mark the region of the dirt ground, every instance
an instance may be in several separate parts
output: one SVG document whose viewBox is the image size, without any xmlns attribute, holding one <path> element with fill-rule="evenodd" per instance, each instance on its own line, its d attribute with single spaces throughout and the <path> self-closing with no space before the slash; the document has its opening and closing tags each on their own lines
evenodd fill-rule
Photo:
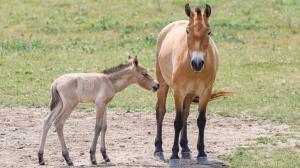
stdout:
<svg viewBox="0 0 300 168">
<path fill-rule="evenodd" d="M 112 159 L 110 163 L 104 163 L 99 149 L 100 147 L 99 142 L 97 148 L 97 154 L 98 167 L 168 167 L 168 159 L 166 162 L 156 161 L 153 156 L 155 131 L 156 126 L 154 113 L 129 113 L 108 111 L 108 127 L 106 139 L 108 156 Z M 188 123 L 188 135 L 190 147 L 194 158 L 190 160 L 185 160 L 181 162 L 182 167 L 229 167 L 217 158 L 221 156 L 232 154 L 235 148 L 252 143 L 257 138 L 261 136 L 269 136 L 289 129 L 287 125 L 277 125 L 268 121 L 258 120 L 245 117 L 238 118 L 226 117 L 219 117 L 215 115 L 208 115 L 205 138 L 206 149 L 211 165 L 207 166 L 201 166 L 197 164 L 195 158 L 197 154 L 196 146 L 198 131 L 196 121 L 197 114 L 191 112 Z M 0 109 L 0 163 L 1 167 L 38 167 L 37 158 L 37 151 L 40 139 L 43 119 L 48 112 L 48 109 L 40 108 L 8 108 L 4 107 Z M 64 130 L 67 145 L 69 149 L 71 159 L 76 167 L 90 167 L 89 150 L 94 132 L 95 116 L 95 112 L 90 112 L 79 110 L 75 110 L 67 121 Z M 66 165 L 61 154 L 61 150 L 57 136 L 53 126 L 49 131 L 46 143 L 44 158 L 45 156 L 46 167 L 61 167 Z M 165 157 L 169 159 L 171 152 L 171 146 L 173 141 L 174 131 L 173 125 L 174 113 L 167 113 L 164 121 L 163 134 L 163 145 L 165 152 Z"/>
</svg>

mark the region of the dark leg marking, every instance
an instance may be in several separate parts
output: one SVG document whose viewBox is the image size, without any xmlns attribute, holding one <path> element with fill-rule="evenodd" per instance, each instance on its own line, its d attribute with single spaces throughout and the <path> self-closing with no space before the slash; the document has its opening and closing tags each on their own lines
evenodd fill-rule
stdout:
<svg viewBox="0 0 300 168">
<path fill-rule="evenodd" d="M 95 152 L 97 151 L 94 151 L 90 150 L 90 158 L 92 165 L 97 165 L 96 157 L 95 156 Z"/>
<path fill-rule="evenodd" d="M 207 156 L 204 150 L 205 149 L 204 140 L 204 131 L 206 123 L 206 114 L 205 109 L 204 111 L 200 111 L 197 121 L 197 123 L 199 130 L 198 140 L 197 147 L 198 152 L 197 161 L 202 164 L 208 164 Z"/>
<path fill-rule="evenodd" d="M 69 156 L 69 155 L 68 151 L 67 153 L 64 153 L 62 154 L 65 160 L 69 166 L 73 166 L 73 162 L 71 160 Z"/>
<path fill-rule="evenodd" d="M 107 153 L 106 152 L 106 150 L 102 150 L 101 148 L 101 151 L 103 158 L 105 162 L 110 162 L 110 158 L 109 160 Z"/>
<path fill-rule="evenodd" d="M 43 153 L 38 152 L 38 155 L 39 165 L 45 165 L 44 158 L 43 157 Z"/>
<path fill-rule="evenodd" d="M 188 146 L 187 131 L 187 122 L 184 122 L 184 123 L 181 133 L 180 141 L 180 145 L 182 149 L 181 154 L 182 154 L 182 158 L 185 159 L 191 159 L 191 151 Z"/>
<path fill-rule="evenodd" d="M 166 109 L 165 111 L 165 109 L 161 110 L 159 108 L 159 102 L 157 102 L 156 109 L 156 115 L 157 127 L 157 131 L 155 141 L 155 149 L 154 154 L 155 158 L 157 158 L 159 160 L 165 160 L 164 158 L 162 144 L 162 124 Z M 162 108 L 164 108 L 163 106 Z"/>
<path fill-rule="evenodd" d="M 178 142 L 179 138 L 179 134 L 183 126 L 184 125 L 182 120 L 181 115 L 180 113 L 176 113 L 176 117 L 174 122 L 175 134 L 174 141 L 172 149 L 172 154 L 171 159 L 179 159 L 178 153 L 179 151 L 179 147 Z"/>
</svg>

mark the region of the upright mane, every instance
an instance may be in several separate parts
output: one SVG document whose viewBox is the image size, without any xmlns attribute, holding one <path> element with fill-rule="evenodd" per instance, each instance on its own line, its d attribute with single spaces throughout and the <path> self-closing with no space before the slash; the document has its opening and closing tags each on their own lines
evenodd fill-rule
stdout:
<svg viewBox="0 0 300 168">
<path fill-rule="evenodd" d="M 111 74 L 112 73 L 117 72 L 124 69 L 125 68 L 126 68 L 132 65 L 132 63 L 128 63 L 126 64 L 120 64 L 114 67 L 109 68 L 102 71 L 102 73 L 107 74 Z"/>
</svg>

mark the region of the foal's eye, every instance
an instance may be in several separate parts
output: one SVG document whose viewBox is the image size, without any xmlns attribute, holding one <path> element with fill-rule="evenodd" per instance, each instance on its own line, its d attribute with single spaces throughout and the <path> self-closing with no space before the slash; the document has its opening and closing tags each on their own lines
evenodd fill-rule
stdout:
<svg viewBox="0 0 300 168">
<path fill-rule="evenodd" d="M 186 33 L 189 34 L 190 34 L 190 32 L 189 28 L 186 28 Z"/>
<path fill-rule="evenodd" d="M 146 73 L 143 73 L 141 74 L 145 77 L 146 77 L 150 76 Z"/>
<path fill-rule="evenodd" d="M 212 35 L 211 31 L 209 31 L 208 34 L 208 36 Z"/>
</svg>

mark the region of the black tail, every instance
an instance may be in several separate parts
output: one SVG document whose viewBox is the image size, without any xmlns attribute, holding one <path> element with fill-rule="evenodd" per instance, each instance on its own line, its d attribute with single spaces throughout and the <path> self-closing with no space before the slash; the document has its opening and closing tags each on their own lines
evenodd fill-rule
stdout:
<svg viewBox="0 0 300 168">
<path fill-rule="evenodd" d="M 61 102 L 61 98 L 56 87 L 56 85 L 52 85 L 51 90 L 52 98 L 50 102 L 49 107 L 51 111 L 56 107 L 59 102 L 60 100 Z"/>
</svg>

